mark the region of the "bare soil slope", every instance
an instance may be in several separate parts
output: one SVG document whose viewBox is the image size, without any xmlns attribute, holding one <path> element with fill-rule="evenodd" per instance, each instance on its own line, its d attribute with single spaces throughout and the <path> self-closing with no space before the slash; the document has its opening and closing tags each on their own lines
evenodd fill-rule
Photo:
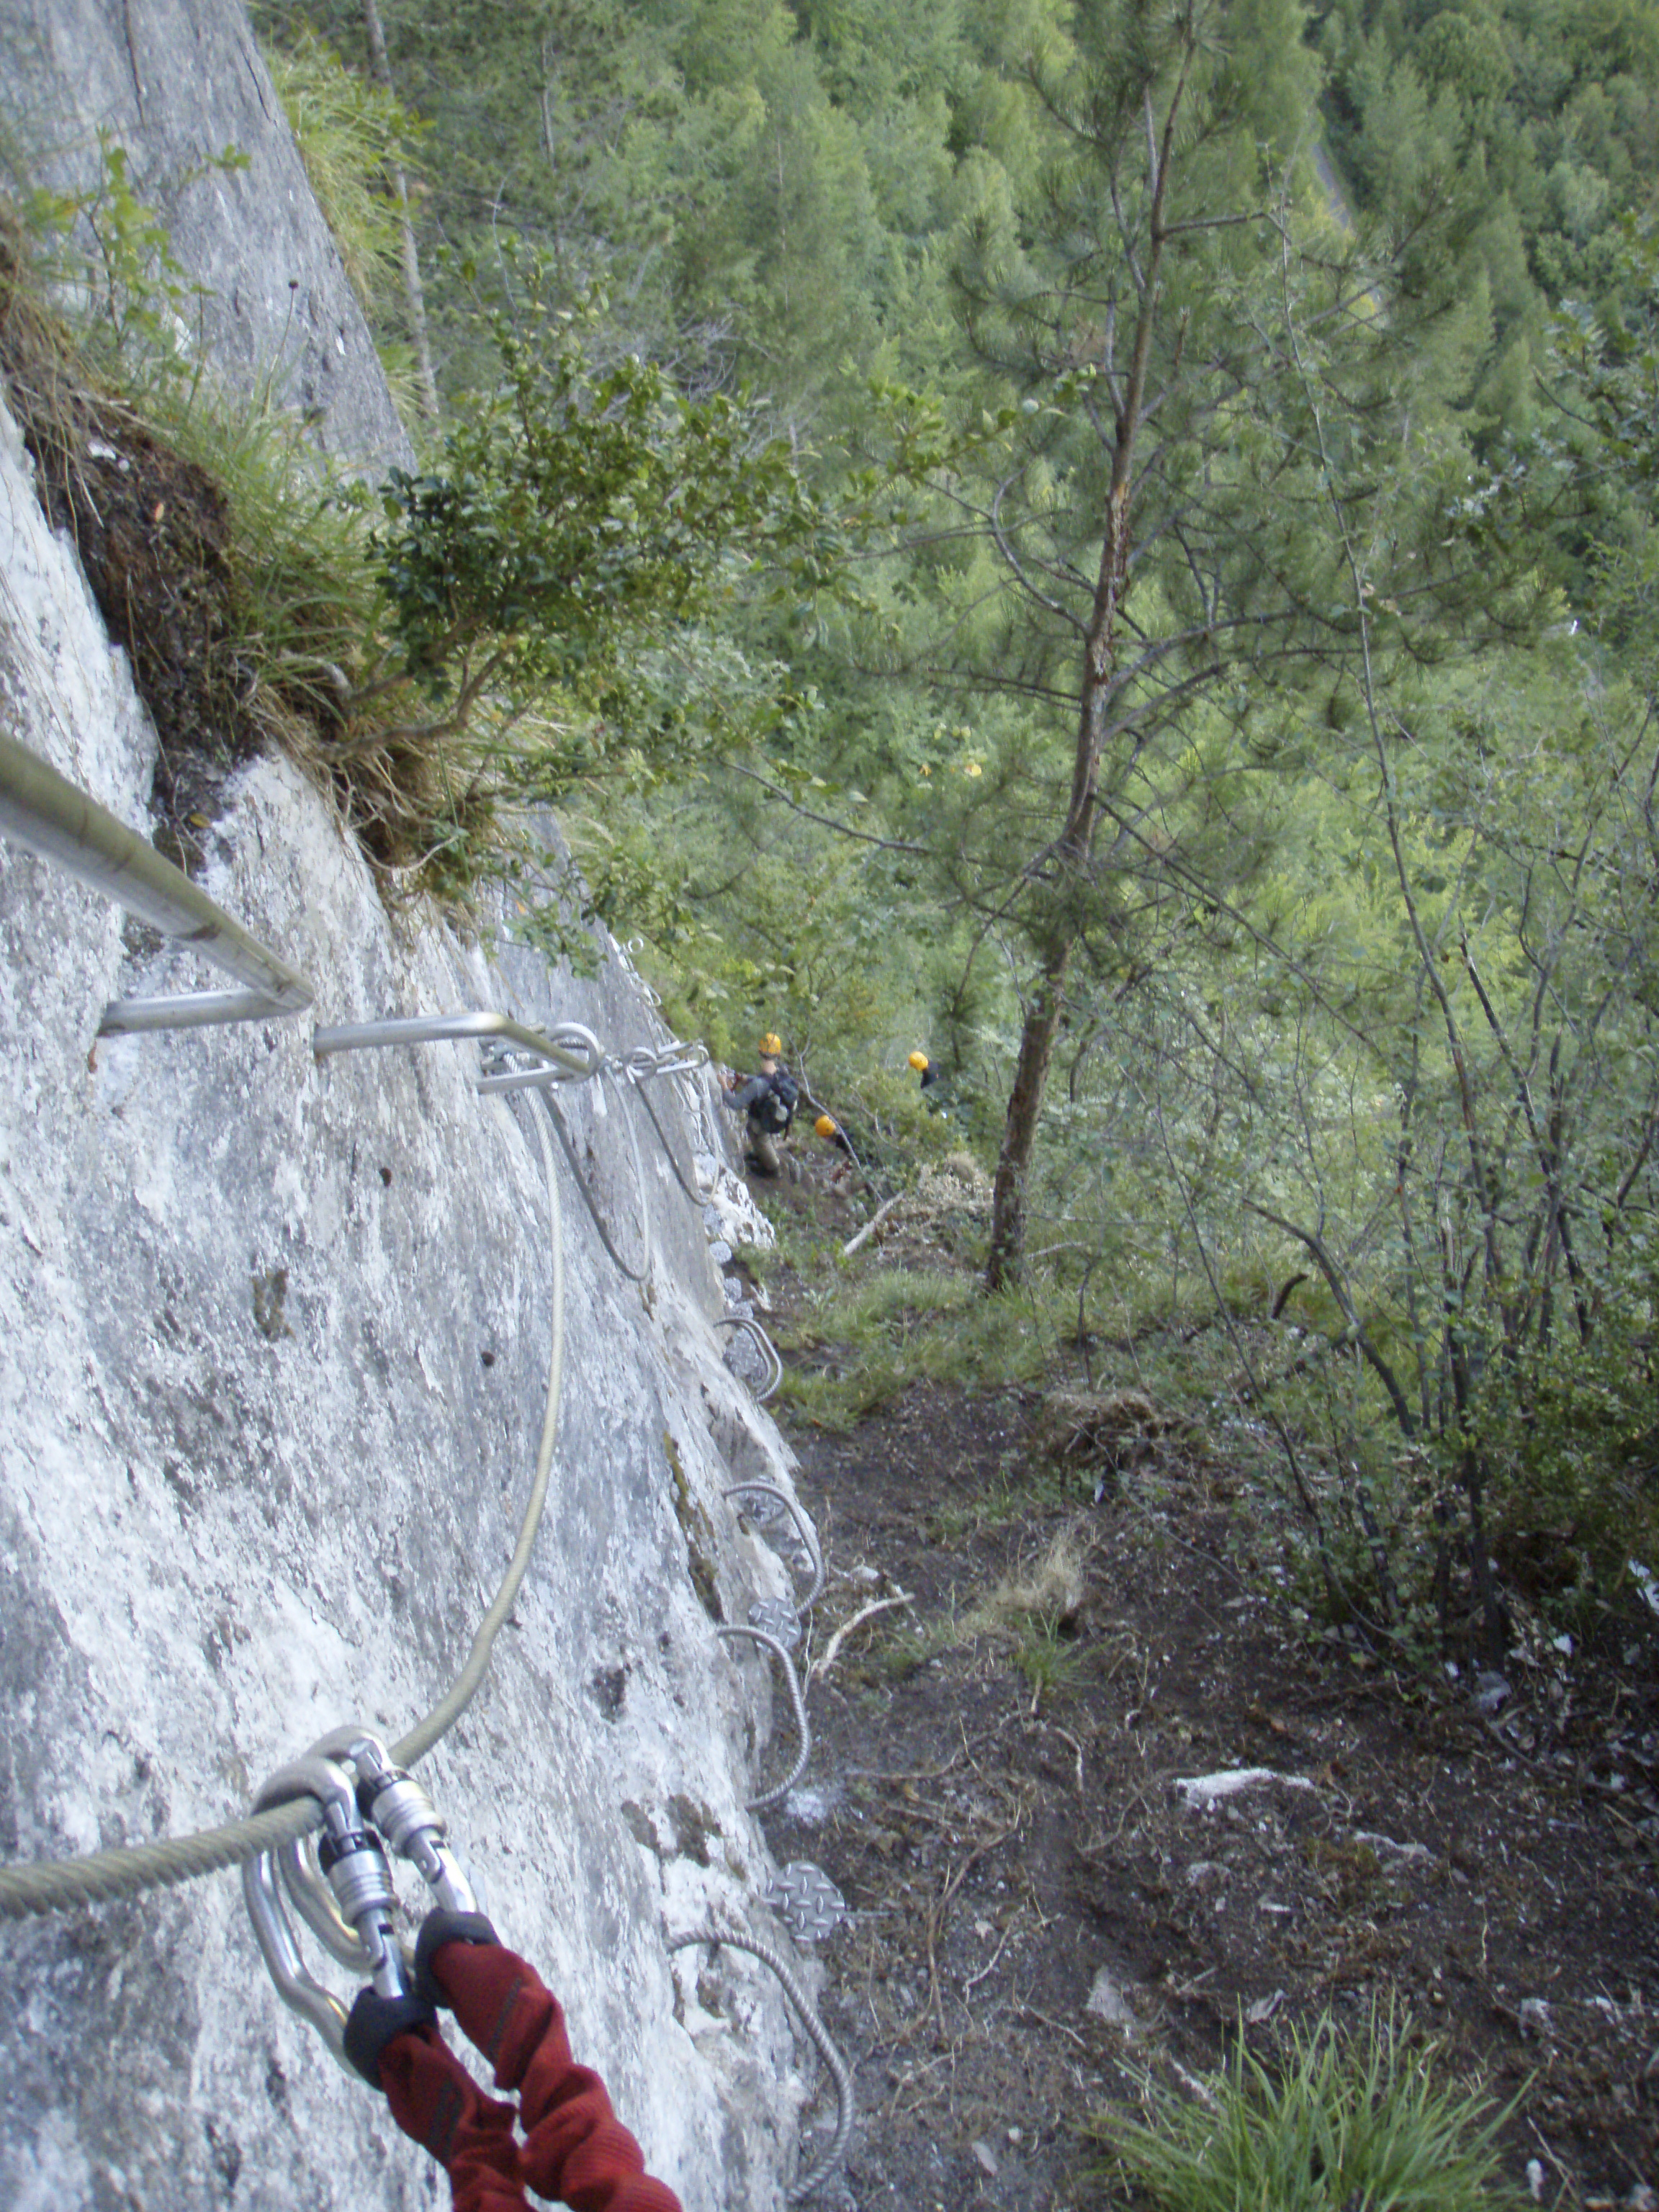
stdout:
<svg viewBox="0 0 1659 2212">
<path fill-rule="evenodd" d="M 1548 2205 L 1641 2205 L 1659 2176 L 1659 1951 L 1655 1926 L 1653 1767 L 1659 1736 L 1651 1638 L 1620 1628 L 1600 1651 L 1518 1655 L 1512 1697 L 1496 1718 L 1478 1713 L 1464 1684 L 1389 1676 L 1365 1655 L 1291 1631 L 1283 1608 L 1230 1564 L 1232 1484 L 1170 1440 L 1091 1504 L 1091 1485 L 1044 1459 L 1033 1397 L 915 1388 L 846 1435 L 791 1431 L 831 1568 L 809 1650 L 814 1754 L 805 1779 L 768 1820 L 777 1858 L 817 1861 L 846 1894 L 853 1917 L 826 1945 L 825 2021 L 855 2066 L 861 2118 L 848 2173 L 858 2207 L 1047 2211 L 1128 2203 L 1088 2130 L 1103 2105 L 1133 2101 L 1138 2075 L 1172 2081 L 1216 2069 L 1240 2030 L 1270 2060 L 1290 2025 L 1396 2000 L 1443 2044 L 1445 2068 L 1520 2103 L 1505 2136 L 1510 2173 Z M 1265 1769 L 1249 1784 L 1199 1784 Z"/>
</svg>

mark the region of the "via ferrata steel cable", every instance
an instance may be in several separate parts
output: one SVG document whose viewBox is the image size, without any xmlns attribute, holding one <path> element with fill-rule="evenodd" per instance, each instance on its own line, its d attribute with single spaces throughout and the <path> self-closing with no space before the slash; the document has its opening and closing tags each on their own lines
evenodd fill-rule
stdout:
<svg viewBox="0 0 1659 2212">
<path fill-rule="evenodd" d="M 108 1850 L 79 1858 L 0 1869 L 0 1919 L 20 1918 L 141 1893 L 236 1865 L 303 1835 L 321 1824 L 322 1808 L 315 1799 L 302 1799 L 210 1831 L 138 1846 Z M 535 1470 L 515 1551 L 459 1674 L 443 1698 L 392 1750 L 397 1764 L 412 1765 L 439 1741 L 470 1703 L 488 1669 L 494 1639 L 518 1597 L 544 1510 L 556 1436 L 564 1360 L 564 1285 L 562 1214 L 553 1152 L 537 1120 L 549 1198 L 551 1253 L 551 1340 L 547 1396 Z"/>
<path fill-rule="evenodd" d="M 734 1625 L 719 1626 L 714 1632 L 720 1640 L 738 1639 L 755 1642 L 768 1650 L 781 1663 L 792 1705 L 799 1737 L 797 1757 L 784 1778 L 763 1792 L 744 1801 L 747 1811 L 763 1810 L 785 1798 L 808 1764 L 811 1745 L 811 1732 L 799 1683 L 787 1645 L 777 1637 L 757 1626 Z"/>
<path fill-rule="evenodd" d="M 854 2113 L 854 2087 L 851 2071 L 822 2024 L 811 2002 L 781 1954 L 770 1945 L 740 1934 L 708 1929 L 668 1940 L 670 1952 L 703 1945 L 736 1948 L 757 1958 L 776 1975 L 831 2075 L 837 2098 L 837 2124 L 832 2142 L 821 2159 L 788 2190 L 786 2202 L 793 2206 L 813 2195 L 840 2163 L 851 2133 Z"/>
<path fill-rule="evenodd" d="M 708 1194 L 698 1190 L 687 1182 L 670 1140 L 657 1115 L 648 1093 L 641 1085 L 637 1085 L 636 1091 L 650 1121 L 676 1181 L 682 1191 L 694 1205 L 701 1208 L 708 1203 Z"/>
<path fill-rule="evenodd" d="M 643 1164 L 639 1148 L 637 1134 L 631 1115 L 625 1116 L 635 1169 L 635 1184 L 639 1199 L 642 1259 L 637 1270 L 622 1257 L 602 1218 L 550 1087 L 538 1087 L 538 1093 L 562 1148 L 585 1206 L 607 1254 L 625 1278 L 635 1284 L 644 1284 L 650 1274 L 652 1251 L 649 1206 L 644 1183 Z"/>
</svg>

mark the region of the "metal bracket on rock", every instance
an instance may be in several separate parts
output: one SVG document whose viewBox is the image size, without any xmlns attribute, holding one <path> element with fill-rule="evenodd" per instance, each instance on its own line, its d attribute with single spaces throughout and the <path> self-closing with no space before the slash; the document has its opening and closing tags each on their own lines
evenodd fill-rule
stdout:
<svg viewBox="0 0 1659 2212">
<path fill-rule="evenodd" d="M 495 1040 L 506 1048 L 534 1056 L 540 1065 L 530 1074 L 543 1080 L 584 1080 L 598 1073 L 605 1060 L 603 1050 L 591 1031 L 577 1024 L 560 1024 L 547 1033 L 534 1030 L 496 1011 L 474 1010 L 446 1015 L 398 1018 L 363 1023 L 319 1027 L 313 1035 L 313 1050 L 319 1058 L 345 1051 L 425 1042 L 475 1039 Z M 480 1083 L 480 1089 L 507 1087 L 501 1082 Z"/>
<path fill-rule="evenodd" d="M 763 1893 L 767 1904 L 778 1913 L 795 1942 L 816 1942 L 824 1940 L 848 1917 L 844 1897 L 818 1866 L 811 1862 L 790 1862 L 769 1883 Z"/>
<path fill-rule="evenodd" d="M 111 1001 L 105 1008 L 97 1034 L 103 1036 L 288 1017 L 310 1006 L 314 994 L 307 980 L 248 932 L 143 837 L 10 736 L 0 732 L 0 832 L 62 868 L 169 938 L 184 941 L 246 987 L 239 991 L 200 992 Z"/>
</svg>

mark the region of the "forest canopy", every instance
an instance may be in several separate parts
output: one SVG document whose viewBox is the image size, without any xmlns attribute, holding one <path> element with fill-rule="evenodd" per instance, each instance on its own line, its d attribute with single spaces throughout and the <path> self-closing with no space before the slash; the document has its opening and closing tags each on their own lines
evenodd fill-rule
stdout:
<svg viewBox="0 0 1659 2212">
<path fill-rule="evenodd" d="M 534 653 L 522 608 L 490 617 L 536 678 L 508 787 L 558 808 L 596 913 L 646 941 L 642 958 L 675 1024 L 739 1059 L 772 1030 L 885 1173 L 957 1146 L 996 1171 L 987 1284 L 1064 1290 L 1082 1336 L 1206 1313 L 1248 1376 L 1249 1435 L 1304 1532 L 1322 1601 L 1395 1638 L 1502 1639 L 1498 1560 L 1528 1556 L 1560 1601 L 1605 1589 L 1652 1528 L 1659 1042 L 1654 621 L 1659 380 L 1659 1 L 941 0 L 556 0 L 422 11 L 400 0 L 264 0 L 257 15 L 317 174 L 329 132 L 356 159 L 380 233 L 362 285 L 424 459 L 386 509 L 391 608 L 432 656 L 453 646 L 446 518 L 503 515 L 458 486 L 514 483 L 541 518 Z M 921 1046 L 947 1076 L 948 1118 L 925 1111 L 906 1060 Z"/>
</svg>

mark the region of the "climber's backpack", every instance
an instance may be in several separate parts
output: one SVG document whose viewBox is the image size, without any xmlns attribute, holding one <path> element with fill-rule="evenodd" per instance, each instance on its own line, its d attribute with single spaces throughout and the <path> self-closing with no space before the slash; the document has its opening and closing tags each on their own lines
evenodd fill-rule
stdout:
<svg viewBox="0 0 1659 2212">
<path fill-rule="evenodd" d="M 756 1102 L 753 1110 L 764 1132 L 772 1135 L 785 1135 L 790 1127 L 799 1094 L 799 1085 L 787 1071 L 780 1070 L 769 1077 L 767 1091 Z"/>
</svg>

